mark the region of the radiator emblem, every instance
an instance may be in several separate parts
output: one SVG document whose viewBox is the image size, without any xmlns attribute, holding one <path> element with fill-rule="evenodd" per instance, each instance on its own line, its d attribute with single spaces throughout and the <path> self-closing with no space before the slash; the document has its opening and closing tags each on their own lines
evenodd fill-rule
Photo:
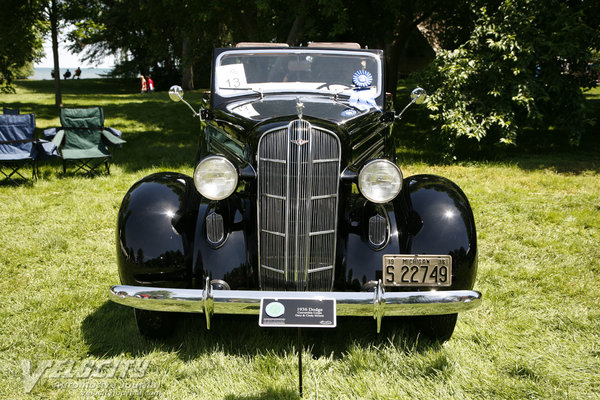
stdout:
<svg viewBox="0 0 600 400">
<path fill-rule="evenodd" d="M 291 142 L 299 146 L 301 146 L 309 142 L 308 140 L 302 139 L 293 139 L 295 140 L 291 140 Z"/>
</svg>

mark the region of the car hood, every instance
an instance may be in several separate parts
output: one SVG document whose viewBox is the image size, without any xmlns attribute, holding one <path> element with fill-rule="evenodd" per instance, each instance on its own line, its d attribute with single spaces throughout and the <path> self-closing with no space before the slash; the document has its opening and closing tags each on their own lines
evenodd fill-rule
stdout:
<svg viewBox="0 0 600 400">
<path fill-rule="evenodd" d="M 248 99 L 230 102 L 225 106 L 228 113 L 256 122 L 263 122 L 270 119 L 302 113 L 302 115 L 332 122 L 338 124 L 342 124 L 349 120 L 368 114 L 374 111 L 382 111 L 374 100 L 366 98 L 362 99 L 357 96 L 345 96 L 335 100 L 333 96 L 319 96 L 298 94 L 294 96 L 290 95 L 265 97 L 261 99 Z"/>
</svg>

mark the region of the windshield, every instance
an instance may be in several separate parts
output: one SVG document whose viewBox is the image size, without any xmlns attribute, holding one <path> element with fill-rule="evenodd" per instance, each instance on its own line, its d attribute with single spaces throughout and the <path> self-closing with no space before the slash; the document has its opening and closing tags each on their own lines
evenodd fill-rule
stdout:
<svg viewBox="0 0 600 400">
<path fill-rule="evenodd" d="M 379 96 L 382 90 L 381 73 L 381 58 L 376 53 L 357 51 L 313 50 L 306 49 L 252 50 L 230 50 L 219 55 L 216 61 L 214 90 L 221 97 L 232 97 L 254 93 L 264 94 L 271 93 L 297 93 L 308 92 L 355 96 L 360 92 L 360 98 L 374 98 Z"/>
</svg>

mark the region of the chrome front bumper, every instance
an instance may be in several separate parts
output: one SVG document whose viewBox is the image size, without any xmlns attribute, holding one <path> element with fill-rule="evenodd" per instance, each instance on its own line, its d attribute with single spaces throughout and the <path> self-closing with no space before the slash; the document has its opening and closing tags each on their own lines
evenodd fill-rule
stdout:
<svg viewBox="0 0 600 400">
<path fill-rule="evenodd" d="M 214 313 L 225 314 L 259 314 L 261 298 L 287 299 L 336 299 L 336 315 L 341 316 L 371 316 L 377 320 L 377 331 L 379 332 L 383 316 L 409 316 L 451 314 L 473 309 L 480 305 L 482 296 L 480 292 L 470 290 L 405 292 L 385 292 L 380 282 L 373 292 L 294 292 L 270 291 L 213 290 L 207 281 L 204 289 L 187 289 L 148 287 L 119 285 L 112 286 L 110 299 L 117 303 L 145 310 L 194 313 L 201 312 L 206 315 L 207 326 L 210 330 L 210 318 Z"/>
</svg>

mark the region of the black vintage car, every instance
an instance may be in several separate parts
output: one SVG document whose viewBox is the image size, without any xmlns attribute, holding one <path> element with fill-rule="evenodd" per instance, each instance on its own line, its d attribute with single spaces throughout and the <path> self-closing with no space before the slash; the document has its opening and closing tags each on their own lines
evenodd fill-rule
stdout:
<svg viewBox="0 0 600 400">
<path fill-rule="evenodd" d="M 399 118 L 383 88 L 383 53 L 353 44 L 316 43 L 296 48 L 271 44 L 241 44 L 234 48 L 215 49 L 210 98 L 194 115 L 200 119 L 201 129 L 194 177 L 176 173 L 156 173 L 136 182 L 124 197 L 118 217 L 117 254 L 121 285 L 111 287 L 111 300 L 134 308 L 138 328 L 145 336 L 161 336 L 171 331 L 173 312 L 204 312 L 209 329 L 212 313 L 260 314 L 262 299 L 333 299 L 337 316 L 373 316 L 379 331 L 383 317 L 412 316 L 424 334 L 440 339 L 450 338 L 459 312 L 474 308 L 481 303 L 481 293 L 472 290 L 477 272 L 477 248 L 475 224 L 469 202 L 459 187 L 446 178 L 432 175 L 402 176 L 391 126 Z M 174 85 L 169 94 L 172 100 L 185 102 L 181 88 Z M 410 104 L 423 102 L 425 91 L 415 88 Z"/>
</svg>

